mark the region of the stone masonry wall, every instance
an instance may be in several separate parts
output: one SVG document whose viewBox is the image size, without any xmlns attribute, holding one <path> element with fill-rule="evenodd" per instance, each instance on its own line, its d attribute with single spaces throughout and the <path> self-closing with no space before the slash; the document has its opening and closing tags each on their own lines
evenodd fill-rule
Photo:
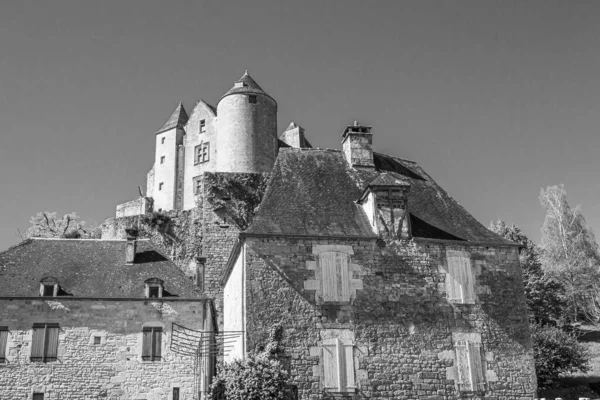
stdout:
<svg viewBox="0 0 600 400">
<path fill-rule="evenodd" d="M 134 216 L 147 213 L 152 211 L 153 205 L 152 199 L 147 197 L 140 197 L 140 198 L 118 205 L 116 209 L 116 217 L 118 218 L 130 216 Z"/>
<path fill-rule="evenodd" d="M 324 396 L 318 347 L 332 332 L 344 330 L 355 342 L 354 353 L 358 398 L 403 399 L 455 399 L 459 398 L 502 399 L 532 399 L 536 390 L 534 366 L 517 249 L 513 247 L 498 248 L 421 242 L 389 242 L 382 249 L 372 241 L 344 240 L 317 240 L 282 238 L 248 238 L 246 315 L 247 348 L 252 349 L 264 342 L 273 323 L 280 322 L 285 330 L 286 351 L 291 360 L 292 381 L 298 386 L 301 399 L 323 399 L 331 396 Z M 352 246 L 351 264 L 356 284 L 356 297 L 352 305 L 318 305 L 315 300 L 315 290 L 307 290 L 304 283 L 315 279 L 313 247 L 319 245 Z M 486 392 L 462 392 L 458 390 L 453 335 L 457 337 L 479 333 L 485 356 L 487 387 Z M 456 304 L 446 301 L 446 249 L 469 251 L 476 278 L 475 292 L 477 297 L 475 304 Z"/>
<path fill-rule="evenodd" d="M 192 329 L 203 329 L 204 301 L 165 301 L 145 300 L 123 301 L 70 299 L 57 298 L 50 300 L 24 299 L 0 300 L 0 326 L 8 326 L 9 332 L 6 363 L 0 365 L 0 399 L 30 399 L 34 392 L 45 393 L 44 399 L 57 400 L 99 398 L 119 400 L 138 399 L 155 400 L 172 399 L 173 387 L 179 387 L 181 399 L 192 398 L 195 382 L 193 357 L 178 355 L 170 349 L 171 325 L 174 321 Z M 59 324 L 58 360 L 44 363 L 30 361 L 33 323 L 53 322 Z M 162 347 L 163 361 L 141 361 L 142 326 L 163 326 Z M 93 336 L 101 336 L 101 345 L 94 345 Z"/>
</svg>

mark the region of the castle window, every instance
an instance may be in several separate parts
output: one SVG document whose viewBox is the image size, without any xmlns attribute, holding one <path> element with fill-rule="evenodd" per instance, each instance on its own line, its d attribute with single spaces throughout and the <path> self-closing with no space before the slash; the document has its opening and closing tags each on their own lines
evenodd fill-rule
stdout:
<svg viewBox="0 0 600 400">
<path fill-rule="evenodd" d="M 142 349 L 142 360 L 147 361 L 161 361 L 162 339 L 162 327 L 145 327 L 142 332 L 143 336 Z"/>
<path fill-rule="evenodd" d="M 178 387 L 173 387 L 173 391 L 172 400 L 180 400 L 180 388 Z"/>
<path fill-rule="evenodd" d="M 320 253 L 318 258 L 319 268 L 321 274 L 322 294 L 322 298 L 324 302 L 350 302 L 350 282 L 348 256 L 346 253 L 331 251 Z"/>
<path fill-rule="evenodd" d="M 200 120 L 199 127 L 199 133 L 204 133 L 206 130 L 206 122 L 203 118 L 203 120 Z"/>
<path fill-rule="evenodd" d="M 485 372 L 485 364 L 480 341 L 464 340 L 458 340 L 454 343 L 456 358 L 455 364 L 458 374 L 458 385 L 459 391 L 486 391 Z"/>
<path fill-rule="evenodd" d="M 195 164 L 203 163 L 209 161 L 209 142 L 201 142 L 200 144 L 195 147 Z"/>
<path fill-rule="evenodd" d="M 165 156 L 161 156 L 160 161 L 161 164 L 163 164 L 165 160 Z"/>
<path fill-rule="evenodd" d="M 159 192 L 161 189 L 162 191 L 163 185 L 162 181 L 160 184 L 159 182 L 159 186 L 158 188 Z"/>
<path fill-rule="evenodd" d="M 202 180 L 200 176 L 196 177 L 194 177 L 193 180 L 194 194 L 197 195 L 201 193 L 202 187 Z"/>
<path fill-rule="evenodd" d="M 94 336 L 93 339 L 93 344 L 96 345 L 100 345 L 102 340 L 101 336 Z"/>
<path fill-rule="evenodd" d="M 162 137 L 161 140 L 161 144 L 164 144 L 165 142 L 165 137 Z"/>
<path fill-rule="evenodd" d="M 0 363 L 5 363 L 6 361 L 6 351 L 8 339 L 8 327 L 4 326 L 0 326 Z"/>
<path fill-rule="evenodd" d="M 33 328 L 31 354 L 30 361 L 39 361 L 44 362 L 57 360 L 58 339 L 59 331 L 59 325 L 52 323 L 34 323 Z"/>
<path fill-rule="evenodd" d="M 150 278 L 145 281 L 145 298 L 163 298 L 163 287 L 164 281 L 157 278 Z"/>
<path fill-rule="evenodd" d="M 474 278 L 469 253 L 461 251 L 447 250 L 446 252 L 448 269 L 446 284 L 448 299 L 451 302 L 462 304 L 471 304 L 475 302 L 474 285 Z"/>
<path fill-rule="evenodd" d="M 58 279 L 51 277 L 44 277 L 40 282 L 40 296 L 45 297 L 57 297 L 59 289 Z"/>
<path fill-rule="evenodd" d="M 257 96 L 255 95 L 249 95 L 248 98 L 248 102 L 251 104 L 256 104 L 257 102 Z"/>
<path fill-rule="evenodd" d="M 353 352 L 354 346 L 350 340 L 344 339 L 335 338 L 331 339 L 327 339 L 323 341 L 322 350 L 323 386 L 326 391 L 338 393 L 345 392 L 353 392 L 356 390 Z"/>
</svg>

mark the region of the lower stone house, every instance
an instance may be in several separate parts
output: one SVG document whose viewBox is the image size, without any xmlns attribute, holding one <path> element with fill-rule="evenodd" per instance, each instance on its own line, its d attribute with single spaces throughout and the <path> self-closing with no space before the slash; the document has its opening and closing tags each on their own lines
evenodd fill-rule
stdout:
<svg viewBox="0 0 600 400">
<path fill-rule="evenodd" d="M 178 327 L 185 327 L 186 332 L 213 330 L 212 302 L 202 296 L 195 284 L 146 240 L 136 240 L 134 235 L 126 240 L 28 239 L 0 254 L 0 399 L 62 400 L 67 399 L 190 399 L 205 388 L 211 368 L 207 361 L 181 352 L 173 338 Z"/>
<path fill-rule="evenodd" d="M 517 246 L 486 229 L 447 194 L 414 162 L 371 152 L 369 127 L 353 126 L 346 129 L 344 151 L 316 149 L 281 149 L 262 202 L 250 227 L 240 234 L 223 276 L 224 294 L 224 330 L 245 332 L 226 359 L 242 357 L 266 342 L 272 324 L 280 323 L 285 330 L 286 362 L 301 399 L 313 400 L 344 397 L 366 399 L 532 399 L 536 392 L 535 370 Z"/>
</svg>

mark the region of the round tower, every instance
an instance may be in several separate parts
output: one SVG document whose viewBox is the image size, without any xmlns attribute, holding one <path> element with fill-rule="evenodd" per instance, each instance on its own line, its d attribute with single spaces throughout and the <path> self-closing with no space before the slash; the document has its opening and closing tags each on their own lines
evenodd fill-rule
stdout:
<svg viewBox="0 0 600 400">
<path fill-rule="evenodd" d="M 250 77 L 246 72 L 220 100 L 217 106 L 217 135 L 216 172 L 271 172 L 278 151 L 277 126 L 277 102 L 270 96 Z"/>
</svg>

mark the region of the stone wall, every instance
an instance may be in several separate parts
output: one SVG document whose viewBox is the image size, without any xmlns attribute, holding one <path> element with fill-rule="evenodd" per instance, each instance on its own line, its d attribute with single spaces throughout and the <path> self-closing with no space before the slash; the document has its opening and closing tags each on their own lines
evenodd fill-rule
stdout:
<svg viewBox="0 0 600 400">
<path fill-rule="evenodd" d="M 292 379 L 298 387 L 301 399 L 323 399 L 323 369 L 319 356 L 319 346 L 335 331 L 344 332 L 345 337 L 353 337 L 357 389 L 359 398 L 436 399 L 475 398 L 498 399 L 519 399 L 532 398 L 536 390 L 534 366 L 517 248 L 512 247 L 498 248 L 422 242 L 387 242 L 387 246 L 381 248 L 373 241 L 292 239 L 288 238 L 247 238 L 246 305 L 247 348 L 251 350 L 266 341 L 271 325 L 279 321 L 285 329 L 286 351 L 291 360 Z M 363 281 L 356 285 L 356 297 L 352 305 L 318 305 L 315 299 L 315 290 L 304 289 L 315 278 L 313 249 L 317 246 L 351 246 L 353 253 L 351 260 L 353 278 Z M 485 393 L 458 391 L 453 335 L 479 334 L 485 354 L 487 385 Z M 477 298 L 475 304 L 453 304 L 446 299 L 446 250 L 469 251 L 476 278 L 475 290 Z"/>
<path fill-rule="evenodd" d="M 116 217 L 119 218 L 131 216 L 142 215 L 153 211 L 153 202 L 152 198 L 146 197 L 141 197 L 140 198 L 116 206 Z"/>
<path fill-rule="evenodd" d="M 60 298 L 46 299 L 0 299 L 0 326 L 7 326 L 9 330 L 7 362 L 0 365 L 0 399 L 30 399 L 34 392 L 45 393 L 45 399 L 56 400 L 99 398 L 119 400 L 136 399 L 156 400 L 171 399 L 174 386 L 180 388 L 180 399 L 192 398 L 195 382 L 193 357 L 179 355 L 170 349 L 172 323 L 177 323 L 193 329 L 204 329 L 204 301 L 114 300 L 92 300 Z M 34 323 L 59 323 L 58 354 L 57 361 L 39 362 L 30 361 L 32 337 L 32 327 Z M 159 326 L 163 328 L 161 361 L 141 361 L 142 330 L 143 326 Z M 94 345 L 93 336 L 101 337 L 101 344 Z"/>
</svg>

